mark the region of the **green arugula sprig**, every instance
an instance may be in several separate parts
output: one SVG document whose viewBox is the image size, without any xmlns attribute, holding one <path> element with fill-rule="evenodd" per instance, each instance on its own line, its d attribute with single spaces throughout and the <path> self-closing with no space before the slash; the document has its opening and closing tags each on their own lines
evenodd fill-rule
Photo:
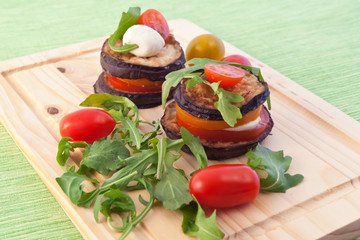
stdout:
<svg viewBox="0 0 360 240">
<path fill-rule="evenodd" d="M 134 44 L 124 44 L 123 46 L 119 47 L 115 47 L 117 40 L 122 39 L 124 34 L 128 28 L 138 23 L 138 20 L 141 14 L 141 12 L 140 7 L 130 7 L 128 11 L 122 13 L 122 16 L 118 25 L 118 27 L 115 32 L 111 35 L 108 41 L 110 48 L 114 51 L 118 53 L 126 53 L 138 48 L 138 45 Z"/>
<path fill-rule="evenodd" d="M 245 154 L 248 158 L 247 165 L 253 168 L 257 173 L 260 179 L 260 191 L 265 192 L 286 192 L 286 190 L 295 186 L 301 182 L 304 178 L 304 176 L 300 174 L 291 175 L 286 173 L 290 166 L 292 158 L 289 156 L 284 156 L 283 151 L 279 151 L 275 152 L 269 149 L 258 144 L 254 152 L 251 150 Z"/>
<path fill-rule="evenodd" d="M 186 129 L 182 128 L 181 133 L 183 138 L 175 140 L 167 138 L 158 138 L 159 132 L 159 123 L 150 123 L 139 119 L 139 112 L 136 106 L 127 98 L 114 96 L 107 94 L 92 94 L 80 104 L 81 106 L 101 108 L 108 112 L 116 119 L 118 126 L 114 130 L 111 138 L 104 138 L 91 144 L 84 142 L 71 142 L 71 138 L 62 138 L 58 147 L 57 161 L 66 172 L 56 180 L 65 193 L 74 204 L 84 207 L 94 206 L 94 220 L 99 221 L 99 213 L 103 214 L 106 218 L 110 227 L 115 230 L 123 232 L 121 239 L 125 238 L 134 227 L 142 220 L 152 207 L 155 201 L 161 202 L 165 208 L 175 210 L 191 203 L 193 199 L 189 192 L 189 182 L 183 170 L 175 168 L 173 165 L 176 160 L 180 158 L 179 151 L 185 144 L 190 148 L 197 160 L 200 168 L 207 167 L 207 157 L 199 139 L 194 137 Z M 140 195 L 138 200 L 146 207 L 141 213 L 137 214 L 133 200 L 129 197 L 126 191 L 136 190 L 143 189 L 148 192 L 149 200 L 144 200 Z M 83 156 L 77 171 L 75 166 L 67 165 L 68 158 L 76 148 L 83 148 Z M 103 175 L 114 173 L 101 184 L 97 180 L 86 176 L 91 170 Z M 122 219 L 122 226 L 115 226 L 112 222 L 112 214 L 126 214 Z M 153 127 L 153 131 L 143 134 L 138 131 L 139 124 L 147 124 Z M 94 185 L 95 189 L 89 192 L 83 190 L 84 180 Z"/>
<path fill-rule="evenodd" d="M 179 85 L 181 81 L 185 78 L 189 79 L 187 86 L 188 89 L 194 86 L 199 83 L 205 83 L 210 86 L 213 90 L 215 95 L 217 95 L 219 99 L 215 104 L 215 106 L 221 114 L 225 122 L 227 122 L 230 126 L 234 126 L 238 119 L 242 117 L 240 110 L 232 104 L 243 101 L 243 97 L 238 94 L 227 91 L 219 87 L 218 83 L 211 83 L 202 77 L 204 70 L 205 64 L 210 63 L 215 63 L 232 65 L 238 67 L 242 67 L 251 71 L 251 72 L 259 77 L 261 81 L 264 81 L 259 68 L 233 63 L 224 62 L 203 58 L 194 58 L 184 64 L 191 66 L 170 73 L 166 75 L 166 80 L 162 86 L 162 107 L 164 108 L 168 97 L 170 92 L 170 89 Z M 267 100 L 267 104 L 269 109 L 271 109 L 270 95 Z"/>
</svg>

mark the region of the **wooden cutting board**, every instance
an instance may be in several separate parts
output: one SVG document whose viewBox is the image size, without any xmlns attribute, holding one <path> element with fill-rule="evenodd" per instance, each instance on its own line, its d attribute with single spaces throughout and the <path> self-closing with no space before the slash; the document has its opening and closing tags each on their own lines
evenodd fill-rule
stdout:
<svg viewBox="0 0 360 240">
<path fill-rule="evenodd" d="M 226 42 L 226 54 L 241 54 L 248 57 L 253 65 L 261 68 L 265 80 L 269 83 L 273 107 L 271 113 L 275 123 L 272 133 L 262 144 L 275 151 L 284 150 L 285 155 L 290 155 L 293 159 L 289 172 L 303 174 L 305 178 L 302 183 L 284 193 L 260 193 L 256 200 L 249 204 L 235 208 L 218 211 L 217 220 L 227 239 L 354 239 L 360 235 L 360 123 L 353 119 L 279 73 Z M 79 108 L 78 104 L 94 91 L 92 87 L 102 70 L 99 61 L 100 49 L 105 38 L 101 38 L 0 63 L 0 115 L 1 121 L 54 196 L 79 230 L 86 239 L 115 239 L 121 235 L 109 229 L 104 219 L 99 224 L 94 221 L 92 209 L 81 208 L 72 204 L 54 179 L 64 173 L 55 160 L 59 138 L 58 124 L 61 117 Z M 131 234 L 128 239 L 189 239 L 181 231 L 181 212 L 166 210 L 160 206 L 156 206 Z M 184 49 L 193 37 L 207 32 L 188 21 L 182 19 L 169 22 L 172 31 Z M 196 162 L 192 156 L 184 154 L 178 165 L 188 173 L 196 168 Z M 147 121 L 160 118 L 164 112 L 161 107 L 141 111 L 141 117 Z M 244 156 L 226 162 L 245 162 Z"/>
</svg>

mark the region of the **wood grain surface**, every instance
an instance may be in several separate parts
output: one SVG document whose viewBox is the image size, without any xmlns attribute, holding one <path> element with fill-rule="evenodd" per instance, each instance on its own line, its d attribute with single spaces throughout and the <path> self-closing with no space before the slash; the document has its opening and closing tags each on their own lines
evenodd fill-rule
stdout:
<svg viewBox="0 0 360 240">
<path fill-rule="evenodd" d="M 218 211 L 217 220 L 227 239 L 353 239 L 360 235 L 360 178 L 360 123 L 350 117 L 271 68 L 229 44 L 225 43 L 227 54 L 241 54 L 247 56 L 254 66 L 260 67 L 263 75 L 270 87 L 273 108 L 271 112 L 275 125 L 271 135 L 261 143 L 272 150 L 282 150 L 293 158 L 289 172 L 303 174 L 305 179 L 302 183 L 283 194 L 261 193 L 252 203 L 235 208 Z M 79 108 L 78 104 L 94 91 L 92 87 L 101 71 L 99 60 L 100 48 L 105 37 L 70 46 L 7 61 L 0 64 L 0 115 L 1 121 L 49 189 L 86 239 L 116 239 L 121 235 L 110 230 L 104 220 L 99 225 L 94 221 L 92 209 L 81 208 L 72 204 L 56 183 L 55 178 L 62 175 L 63 171 L 56 163 L 57 143 L 59 139 L 58 124 L 61 117 Z M 142 223 L 137 226 L 128 238 L 133 239 L 172 239 L 189 239 L 181 231 L 181 212 L 167 210 L 157 205 L 151 210 Z M 179 19 L 169 23 L 176 38 L 185 49 L 190 39 L 206 31 L 188 21 Z M 196 169 L 196 162 L 193 157 L 185 154 L 177 164 L 188 173 Z M 147 121 L 160 118 L 164 112 L 161 107 L 140 111 L 141 117 Z M 245 162 L 244 156 L 226 161 L 227 163 Z M 210 161 L 210 165 L 218 162 Z"/>
</svg>

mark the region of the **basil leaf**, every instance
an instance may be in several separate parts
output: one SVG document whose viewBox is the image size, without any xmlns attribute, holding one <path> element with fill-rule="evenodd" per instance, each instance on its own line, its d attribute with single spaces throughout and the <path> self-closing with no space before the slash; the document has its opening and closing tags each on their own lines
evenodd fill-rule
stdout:
<svg viewBox="0 0 360 240">
<path fill-rule="evenodd" d="M 113 139 L 114 140 L 104 138 L 98 141 L 96 141 L 89 147 L 85 148 L 84 153 L 83 151 L 83 156 L 78 173 L 82 174 L 86 172 L 90 169 L 93 169 L 100 173 L 104 175 L 108 175 L 110 171 L 114 171 L 118 168 L 118 164 L 122 161 L 119 159 L 124 159 L 129 157 L 130 153 L 123 142 L 123 141 L 117 138 Z"/>
<path fill-rule="evenodd" d="M 156 184 L 155 189 L 155 198 L 162 202 L 164 207 L 167 209 L 173 209 L 171 210 L 179 209 L 183 205 L 188 204 L 192 199 L 192 198 L 189 192 L 189 183 L 183 171 L 173 167 L 173 163 L 181 156 L 179 155 L 174 155 L 167 151 L 164 161 L 162 165 L 162 172 L 160 181 Z"/>
<path fill-rule="evenodd" d="M 299 183 L 304 179 L 303 175 L 299 174 L 291 175 L 286 173 L 289 168 L 292 158 L 289 156 L 284 156 L 283 151 L 279 151 L 275 152 L 269 149 L 258 144 L 254 153 L 251 149 L 246 155 L 248 157 L 248 161 L 247 165 L 255 169 L 258 174 L 260 178 L 260 191 L 265 192 L 286 192 L 286 190 L 297 185 Z M 258 160 L 261 159 L 261 161 Z"/>
<path fill-rule="evenodd" d="M 207 167 L 208 159 L 204 149 L 200 141 L 199 137 L 194 137 L 186 128 L 182 127 L 180 130 L 182 138 L 183 139 L 185 144 L 189 147 L 191 151 L 198 161 L 200 169 L 206 167 Z"/>
<path fill-rule="evenodd" d="M 200 205 L 196 200 L 196 204 L 194 202 L 180 209 L 183 215 L 182 229 L 185 234 L 191 236 L 196 236 L 200 238 L 200 240 L 219 240 L 224 237 L 224 233 L 221 231 L 216 222 L 216 211 L 214 211 L 212 215 L 208 218 L 206 218 L 204 210 L 203 210 Z"/>
<path fill-rule="evenodd" d="M 121 48 L 116 48 L 115 45 L 116 41 L 123 38 L 124 33 L 126 32 L 128 28 L 138 23 L 138 20 L 140 16 L 140 8 L 138 7 L 130 7 L 128 11 L 129 12 L 123 12 L 117 29 L 111 36 L 108 41 L 111 49 L 116 52 L 120 52 L 123 53 L 123 49 Z M 132 48 L 130 51 L 133 50 Z"/>
<path fill-rule="evenodd" d="M 88 207 L 92 204 L 92 202 L 97 196 L 100 192 L 100 190 L 96 189 L 90 192 L 85 192 L 81 189 L 83 189 L 83 185 L 80 184 L 84 181 L 89 181 L 95 183 L 99 182 L 95 179 L 91 179 L 85 176 L 72 171 L 69 171 L 64 173 L 61 177 L 56 178 L 57 182 L 64 192 L 69 198 L 71 202 L 79 206 L 83 206 Z"/>
</svg>

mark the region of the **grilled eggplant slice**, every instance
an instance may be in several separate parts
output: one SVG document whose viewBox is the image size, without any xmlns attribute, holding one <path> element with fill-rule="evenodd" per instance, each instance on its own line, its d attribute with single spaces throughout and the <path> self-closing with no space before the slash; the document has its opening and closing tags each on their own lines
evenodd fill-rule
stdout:
<svg viewBox="0 0 360 240">
<path fill-rule="evenodd" d="M 218 101 L 218 97 L 214 94 L 212 89 L 207 85 L 203 83 L 197 84 L 190 89 L 186 89 L 187 80 L 183 80 L 181 84 L 174 95 L 174 98 L 177 103 L 182 109 L 196 117 L 211 120 L 223 120 L 219 111 L 215 108 L 214 104 Z M 254 110 L 265 102 L 270 93 L 267 83 L 260 80 L 258 76 L 255 75 L 245 68 L 246 74 L 242 81 L 234 86 L 225 90 L 238 93 L 245 98 L 242 102 L 235 104 L 235 106 L 239 107 L 242 115 Z"/>
<path fill-rule="evenodd" d="M 110 47 L 107 40 L 104 42 L 101 53 L 100 62 L 104 72 L 109 75 L 116 77 L 128 79 L 136 79 L 145 78 L 151 81 L 164 81 L 166 75 L 170 72 L 178 70 L 184 67 L 185 60 L 184 53 L 179 43 L 175 40 L 174 36 L 170 34 L 166 41 L 164 48 L 156 55 L 152 57 L 138 57 L 130 53 L 119 54 L 113 51 Z M 119 46 L 123 45 L 119 39 L 115 46 Z"/>
<path fill-rule="evenodd" d="M 131 100 L 136 104 L 138 108 L 142 109 L 143 108 L 149 108 L 157 106 L 161 104 L 161 91 L 159 92 L 143 93 L 137 93 L 120 91 L 113 89 L 108 83 L 107 76 L 104 72 L 102 73 L 101 73 L 98 79 L 94 85 L 94 89 L 95 93 L 108 93 L 112 95 L 120 96 L 124 96 L 130 99 Z M 174 90 L 172 90 L 169 95 L 168 100 L 172 99 L 173 94 Z"/>
<path fill-rule="evenodd" d="M 268 115 L 269 119 L 266 129 L 258 138 L 252 141 L 244 141 L 235 143 L 223 142 L 219 141 L 217 142 L 213 142 L 201 139 L 199 140 L 204 147 L 206 153 L 209 159 L 216 160 L 222 160 L 239 156 L 245 153 L 256 146 L 260 142 L 268 136 L 272 129 L 274 124 L 271 118 L 270 114 L 267 110 L 265 106 L 262 107 Z M 167 136 L 172 139 L 177 139 L 181 138 L 180 127 L 176 120 L 176 115 L 175 102 L 172 102 L 167 105 L 163 116 L 161 119 L 161 124 Z M 182 150 L 188 153 L 192 153 L 185 145 Z"/>
</svg>

